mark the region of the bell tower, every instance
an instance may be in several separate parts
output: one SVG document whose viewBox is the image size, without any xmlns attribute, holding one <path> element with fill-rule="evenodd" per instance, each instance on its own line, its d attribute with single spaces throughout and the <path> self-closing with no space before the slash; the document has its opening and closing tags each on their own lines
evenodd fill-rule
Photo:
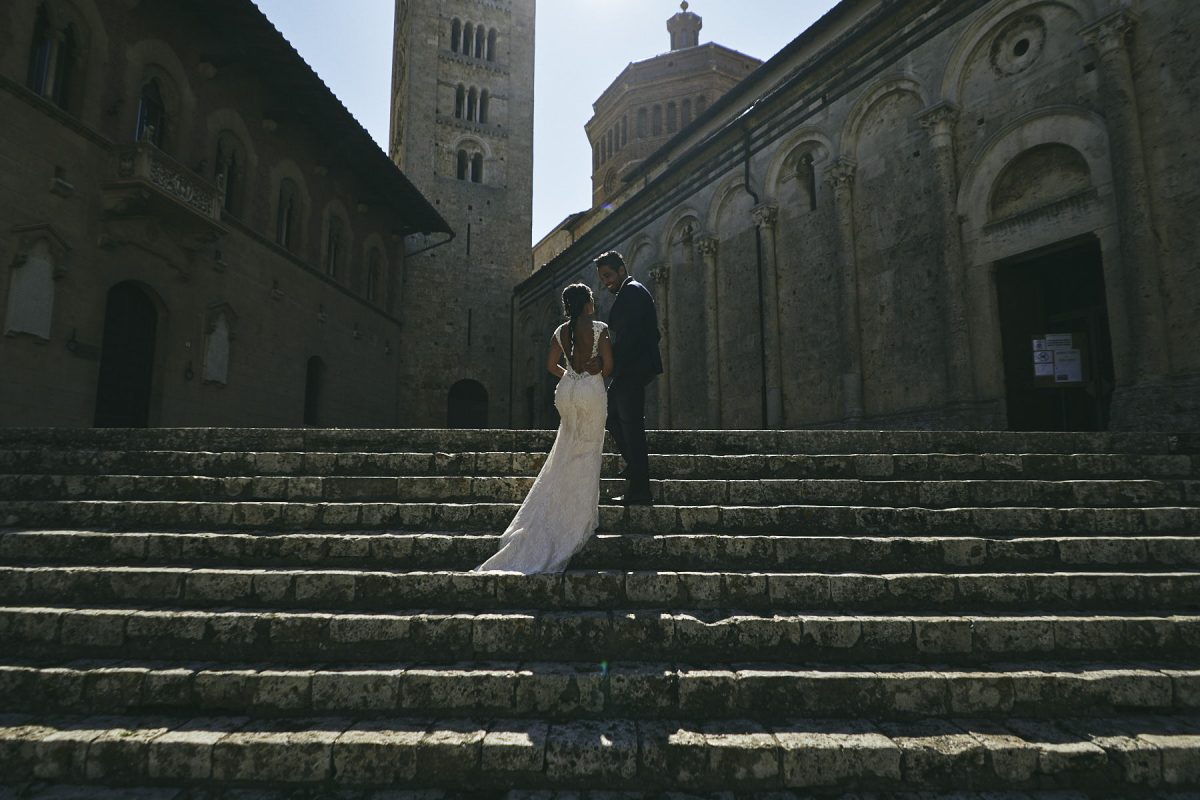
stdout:
<svg viewBox="0 0 1200 800">
<path fill-rule="evenodd" d="M 685 0 L 681 4 L 681 11 L 668 19 L 667 26 L 671 39 L 671 50 L 674 51 L 699 46 L 699 34 L 702 27 L 702 18 L 698 15 L 689 11 L 689 3 Z"/>
<path fill-rule="evenodd" d="M 390 150 L 391 157 L 453 227 L 456 236 L 449 242 L 410 238 L 401 292 L 406 338 L 400 349 L 402 395 L 400 417 L 406 426 L 504 427 L 508 425 L 510 404 L 511 295 L 516 284 L 527 277 L 532 223 L 533 109 L 535 0 L 396 0 Z M 461 397 L 472 398 L 462 409 L 456 405 Z"/>
</svg>

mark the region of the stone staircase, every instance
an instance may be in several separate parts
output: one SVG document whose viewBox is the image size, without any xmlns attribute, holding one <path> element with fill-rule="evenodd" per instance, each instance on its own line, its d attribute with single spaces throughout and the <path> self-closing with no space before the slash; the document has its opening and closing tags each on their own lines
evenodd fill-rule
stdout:
<svg viewBox="0 0 1200 800">
<path fill-rule="evenodd" d="M 875 432 L 658 432 L 650 435 L 657 507 L 602 507 L 600 531 L 562 576 L 477 575 L 467 571 L 487 557 L 543 460 L 553 433 L 492 431 L 159 430 L 0 430 L 0 798 L 355 798 L 780 798 L 824 796 L 959 798 L 1192 797 L 1200 785 L 1200 435 Z"/>
</svg>

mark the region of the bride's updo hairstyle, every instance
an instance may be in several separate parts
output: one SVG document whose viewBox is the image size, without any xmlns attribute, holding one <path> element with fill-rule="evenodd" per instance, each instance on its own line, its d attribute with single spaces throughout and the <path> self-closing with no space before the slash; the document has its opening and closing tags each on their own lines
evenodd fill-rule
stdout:
<svg viewBox="0 0 1200 800">
<path fill-rule="evenodd" d="M 593 299 L 592 291 L 586 284 L 576 283 L 565 288 L 562 295 L 562 301 L 565 315 L 569 321 L 570 351 L 566 354 L 569 360 L 573 355 L 575 349 L 576 323 L 586 307 Z"/>
</svg>

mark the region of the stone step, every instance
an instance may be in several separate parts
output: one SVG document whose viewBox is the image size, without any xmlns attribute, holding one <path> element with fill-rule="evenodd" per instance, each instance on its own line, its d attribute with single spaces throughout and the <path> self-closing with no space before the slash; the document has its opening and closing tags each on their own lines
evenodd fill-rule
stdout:
<svg viewBox="0 0 1200 800">
<path fill-rule="evenodd" d="M 762 725 L 745 719 L 702 723 L 619 719 L 562 721 L 493 719 L 435 720 L 420 718 L 365 720 L 343 717 L 316 717 L 263 721 L 240 716 L 195 718 L 162 716 L 40 717 L 9 715 L 0 720 L 0 771 L 7 780 L 83 781 L 114 786 L 176 781 L 205 787 L 244 786 L 304 787 L 322 789 L 428 786 L 498 792 L 519 785 L 550 788 L 587 786 L 644 791 L 681 788 L 708 791 L 735 785 L 743 792 L 781 789 L 898 791 L 1047 788 L 1061 786 L 1106 794 L 1159 787 L 1180 790 L 1200 786 L 1200 727 L 1179 718 L 1147 715 L 1100 718 L 884 721 L 803 719 Z"/>
<path fill-rule="evenodd" d="M 403 572 L 374 570 L 196 569 L 185 567 L 54 567 L 0 567 L 0 602 L 92 604 L 131 603 L 158 608 L 296 608 L 319 610 L 435 609 L 445 611 L 479 611 L 536 608 L 542 611 L 616 609 L 735 609 L 762 612 L 830 610 L 902 613 L 954 612 L 1161 611 L 1200 611 L 1200 572 L 1014 573 L 903 573 L 881 574 L 575 571 L 546 576 L 460 572 Z"/>
<path fill-rule="evenodd" d="M 652 493 L 659 504 L 679 506 L 732 506 L 821 505 L 943 508 L 1032 506 L 1093 507 L 1200 506 L 1200 480 L 1002 481 L 947 480 L 921 481 L 836 479 L 770 479 L 762 480 L 653 480 Z M 0 475 L 0 496 L 16 500 L 114 500 L 290 502 L 522 503 L 535 479 L 524 477 L 413 476 L 398 477 L 221 477 L 132 475 Z M 624 480 L 608 479 L 601 481 L 601 498 L 614 497 L 624 492 Z"/>
<path fill-rule="evenodd" d="M 622 717 L 637 719 L 679 718 L 693 720 L 730 719 L 783 720 L 799 717 L 844 717 L 848 712 L 878 721 L 952 716 L 1045 718 L 1143 713 L 1196 715 L 1200 710 L 1200 671 L 1195 664 L 1065 665 L 1041 662 L 976 666 L 971 669 L 877 666 L 726 664 L 705 666 L 636 662 L 597 664 L 470 662 L 441 666 L 386 662 L 344 669 L 325 666 L 104 660 L 59 664 L 0 663 L 0 713 L 130 714 L 250 714 L 258 718 L 311 714 L 400 715 L 544 717 L 554 719 Z"/>
<path fill-rule="evenodd" d="M 942 509 L 796 505 L 765 507 L 660 505 L 652 507 L 600 507 L 600 532 L 660 534 L 701 531 L 732 534 L 773 533 L 801 535 L 822 534 L 919 534 L 1081 534 L 1195 534 L 1200 531 L 1200 507 L 1107 508 L 1103 509 L 1027 507 L 961 508 Z M 504 529 L 518 508 L 516 503 L 355 503 L 136 501 L 0 501 L 0 526 L 11 528 L 98 528 L 128 530 L 259 530 L 263 529 L 298 530 L 488 531 Z"/>
<path fill-rule="evenodd" d="M 651 473 L 661 478 L 727 480 L 771 478 L 780 479 L 831 479 L 964 480 L 1163 479 L 1200 477 L 1200 455 L 1079 454 L 1005 453 L 963 454 L 872 454 L 812 455 L 806 454 L 736 455 L 650 454 Z M 444 453 L 227 452 L 51 449 L 0 450 L 0 473 L 107 475 L 111 474 L 235 476 L 466 476 L 533 477 L 543 467 L 546 452 L 466 452 Z M 604 458 L 604 475 L 614 477 L 621 466 L 620 457 L 609 452 Z"/>
<path fill-rule="evenodd" d="M 1200 433 L 1153 433 L 1141 432 L 1073 433 L 981 431 L 844 431 L 823 430 L 754 431 L 648 431 L 649 451 L 653 453 L 713 454 L 1056 453 L 1200 454 Z M 246 452 L 410 452 L 549 451 L 556 432 L 551 430 L 269 429 L 232 428 L 126 429 L 0 428 L 0 449 L 32 449 L 55 446 L 84 449 L 241 451 Z"/>
<path fill-rule="evenodd" d="M 728 535 L 698 533 L 667 535 L 635 534 L 600 534 L 592 537 L 570 563 L 574 569 L 683 570 L 723 569 L 733 571 L 853 570 L 870 574 L 903 570 L 941 573 L 965 570 L 1046 572 L 1063 571 L 1191 570 L 1200 567 L 1200 537 L 1146 536 L 1070 536 L 1027 538 L 948 536 L 844 537 L 806 536 Z M 0 531 L 0 564 L 94 564 L 257 567 L 304 566 L 387 569 L 473 569 L 497 551 L 498 533 L 121 533 L 90 531 Z"/>
<path fill-rule="evenodd" d="M 330 800 L 480 800 L 481 794 L 472 790 L 416 789 L 398 790 L 338 789 L 331 794 L 326 790 L 267 789 L 235 790 L 215 794 L 193 788 L 160 786 L 146 787 L 113 787 L 85 786 L 38 781 L 34 786 L 8 789 L 0 782 L 0 800 Z M 484 796 L 498 800 L 736 800 L 813 800 L 811 789 L 800 792 L 780 790 L 735 793 L 724 791 L 715 793 L 674 791 L 654 792 L 601 790 L 501 789 Z M 856 792 L 849 796 L 856 800 L 1089 800 L 1088 793 L 1072 790 L 1030 790 L 1026 791 L 956 791 L 949 793 L 927 792 Z M 1155 800 L 1197 800 L 1196 792 L 1159 790 L 1144 795 Z"/>
<path fill-rule="evenodd" d="M 547 611 L 345 613 L 278 610 L 155 610 L 116 606 L 80 609 L 65 606 L 0 606 L 0 651 L 32 658 L 138 658 L 207 659 L 220 652 L 221 658 L 279 663 L 396 661 L 536 660 L 548 653 L 582 662 L 679 659 L 707 663 L 727 661 L 873 663 L 978 663 L 1020 659 L 1093 660 L 1128 660 L 1152 651 L 1159 660 L 1194 656 L 1200 644 L 1200 616 L 1180 614 L 1110 615 L 1087 614 L 1011 615 L 970 613 L 882 615 L 822 613 L 770 614 L 749 611 L 687 612 L 656 610 Z"/>
</svg>

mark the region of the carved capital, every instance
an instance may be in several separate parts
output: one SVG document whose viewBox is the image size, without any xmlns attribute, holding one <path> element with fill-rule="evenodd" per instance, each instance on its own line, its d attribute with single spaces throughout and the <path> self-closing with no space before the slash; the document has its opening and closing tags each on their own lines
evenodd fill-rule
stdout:
<svg viewBox="0 0 1200 800">
<path fill-rule="evenodd" d="M 752 214 L 755 224 L 762 228 L 773 229 L 778 221 L 778 206 L 768 203 L 757 206 L 752 210 Z"/>
<path fill-rule="evenodd" d="M 697 248 L 701 255 L 706 258 L 715 258 L 719 249 L 719 238 L 714 236 L 704 236 L 697 241 Z"/>
<path fill-rule="evenodd" d="M 948 102 L 941 102 L 926 110 L 919 115 L 918 120 L 922 127 L 929 135 L 935 146 L 947 146 L 951 143 L 954 126 L 959 116 L 959 109 L 955 104 Z"/>
<path fill-rule="evenodd" d="M 669 282 L 670 274 L 670 266 L 666 264 L 661 264 L 651 268 L 649 271 L 650 276 L 653 278 L 657 287 L 665 289 Z"/>
<path fill-rule="evenodd" d="M 1101 57 L 1107 57 L 1124 49 L 1131 33 L 1138 23 L 1136 15 L 1130 9 L 1122 9 L 1101 19 L 1097 22 L 1081 30 L 1080 33 L 1086 44 L 1096 49 Z"/>
<path fill-rule="evenodd" d="M 854 182 L 857 166 L 855 160 L 845 157 L 839 157 L 827 168 L 824 174 L 825 181 L 836 190 L 843 190 L 851 188 Z"/>
</svg>

